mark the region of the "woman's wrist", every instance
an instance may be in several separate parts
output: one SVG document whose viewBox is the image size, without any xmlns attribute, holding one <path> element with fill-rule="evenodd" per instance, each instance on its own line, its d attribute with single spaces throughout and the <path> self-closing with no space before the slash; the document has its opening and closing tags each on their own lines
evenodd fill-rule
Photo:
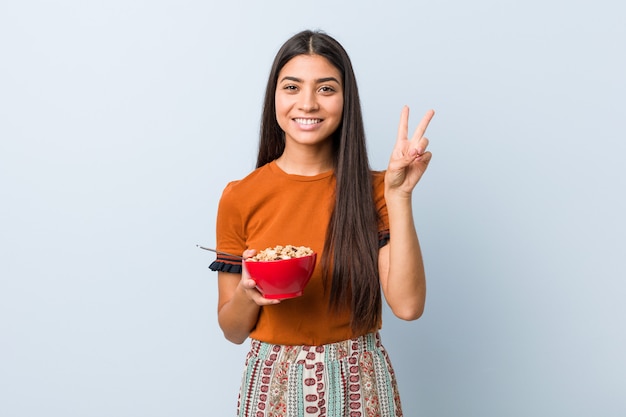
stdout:
<svg viewBox="0 0 626 417">
<path fill-rule="evenodd" d="M 412 194 L 399 191 L 386 191 L 384 195 L 385 197 L 385 203 L 388 211 L 401 211 L 412 210 Z"/>
</svg>

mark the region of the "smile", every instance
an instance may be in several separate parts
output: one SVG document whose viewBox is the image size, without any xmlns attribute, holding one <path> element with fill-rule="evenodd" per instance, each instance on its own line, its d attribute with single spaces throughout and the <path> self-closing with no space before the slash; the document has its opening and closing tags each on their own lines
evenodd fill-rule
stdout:
<svg viewBox="0 0 626 417">
<path fill-rule="evenodd" d="M 308 125 L 319 123 L 323 120 L 321 119 L 309 119 L 301 118 L 298 118 L 294 119 L 294 121 L 299 124 Z"/>
</svg>

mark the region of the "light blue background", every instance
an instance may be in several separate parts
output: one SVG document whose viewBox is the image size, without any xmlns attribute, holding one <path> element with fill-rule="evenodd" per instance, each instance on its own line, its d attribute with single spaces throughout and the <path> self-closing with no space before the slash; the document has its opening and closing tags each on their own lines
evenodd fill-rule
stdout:
<svg viewBox="0 0 626 417">
<path fill-rule="evenodd" d="M 4 417 L 47 416 L 80 417 L 232 416 L 246 347 L 226 343 L 216 323 L 216 276 L 207 268 L 213 257 L 195 244 L 213 245 L 217 199 L 227 181 L 245 176 L 254 166 L 262 96 L 272 57 L 285 39 L 304 28 L 322 28 L 342 42 L 352 57 L 360 87 L 373 167 L 384 170 L 393 143 L 402 104 L 412 106 L 412 129 L 426 109 L 438 111 L 429 131 L 434 160 L 414 196 L 416 221 L 427 266 L 428 297 L 425 315 L 417 322 L 403 323 L 386 312 L 383 338 L 395 365 L 407 416 L 604 416 L 626 416 L 626 302 L 625 234 L 626 44 L 625 6 L 619 1 L 504 0 L 255 2 L 113 0 L 63 1 L 3 0 L 0 7 L 0 414 Z"/>
</svg>

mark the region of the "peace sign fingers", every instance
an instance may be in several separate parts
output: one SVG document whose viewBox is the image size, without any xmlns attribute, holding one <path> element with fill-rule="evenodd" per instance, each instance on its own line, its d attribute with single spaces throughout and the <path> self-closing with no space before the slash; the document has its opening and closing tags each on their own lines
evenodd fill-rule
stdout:
<svg viewBox="0 0 626 417">
<path fill-rule="evenodd" d="M 409 110 L 408 106 L 404 106 L 402 110 L 400 120 L 395 148 L 395 153 L 397 157 L 415 157 L 424 153 L 428 145 L 429 141 L 424 135 L 430 122 L 435 114 L 434 110 L 429 110 L 424 116 L 417 127 L 412 137 L 409 142 L 408 131 Z"/>
<path fill-rule="evenodd" d="M 424 136 L 431 120 L 434 115 L 434 110 L 427 111 L 415 130 L 411 138 L 408 135 L 409 108 L 405 105 L 402 110 L 398 130 L 397 139 L 389 163 L 386 174 L 386 186 L 388 190 L 397 190 L 404 194 L 410 194 L 429 164 L 432 154 L 426 150 L 430 141 Z"/>
</svg>

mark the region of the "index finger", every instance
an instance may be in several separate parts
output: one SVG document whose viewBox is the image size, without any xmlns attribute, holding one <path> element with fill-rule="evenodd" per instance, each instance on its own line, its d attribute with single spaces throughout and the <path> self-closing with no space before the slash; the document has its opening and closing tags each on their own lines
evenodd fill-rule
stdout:
<svg viewBox="0 0 626 417">
<path fill-rule="evenodd" d="M 398 128 L 396 144 L 398 144 L 404 141 L 408 140 L 408 128 L 409 108 L 405 105 L 402 109 L 399 123 Z"/>
</svg>

